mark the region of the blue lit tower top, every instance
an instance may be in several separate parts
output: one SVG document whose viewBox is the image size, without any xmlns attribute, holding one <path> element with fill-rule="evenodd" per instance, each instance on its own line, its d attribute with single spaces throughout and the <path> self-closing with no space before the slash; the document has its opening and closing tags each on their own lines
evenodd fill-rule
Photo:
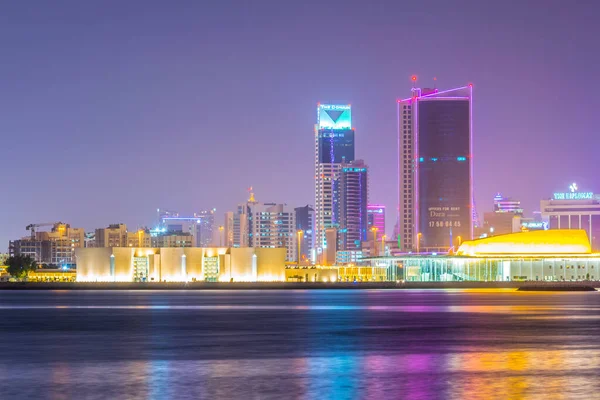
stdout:
<svg viewBox="0 0 600 400">
<path fill-rule="evenodd" d="M 349 104 L 342 105 L 338 104 L 318 104 L 317 111 L 317 123 L 315 127 L 315 235 L 317 252 L 327 248 L 325 231 L 335 226 L 335 210 L 333 204 L 333 200 L 336 194 L 335 182 L 338 177 L 342 164 L 354 161 L 355 155 L 354 131 L 352 127 L 351 108 Z"/>
</svg>

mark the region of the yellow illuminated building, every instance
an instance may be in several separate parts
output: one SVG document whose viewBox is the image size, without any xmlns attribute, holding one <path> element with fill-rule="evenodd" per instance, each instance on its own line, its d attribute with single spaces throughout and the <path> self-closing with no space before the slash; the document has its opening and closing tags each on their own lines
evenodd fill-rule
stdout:
<svg viewBox="0 0 600 400">
<path fill-rule="evenodd" d="M 375 266 L 353 265 L 346 265 L 348 266 L 338 267 L 338 273 L 340 281 L 352 282 L 356 281 L 361 282 L 386 281 L 388 274 L 388 268 Z"/>
<path fill-rule="evenodd" d="M 76 282 L 76 271 L 69 269 L 65 270 L 61 269 L 38 269 L 34 271 L 29 271 L 27 274 L 27 280 L 33 282 Z"/>
<path fill-rule="evenodd" d="M 338 279 L 338 271 L 337 267 L 306 266 L 288 265 L 285 271 L 286 281 L 291 282 L 336 282 Z"/>
<path fill-rule="evenodd" d="M 455 254 L 406 254 L 394 257 L 386 257 L 370 258 L 371 262 L 379 264 L 386 263 L 392 268 L 401 268 L 403 278 L 409 281 L 584 281 L 600 281 L 600 254 L 593 253 L 586 232 L 582 230 L 560 230 L 556 229 L 524 232 L 502 235 L 463 242 Z"/>
<path fill-rule="evenodd" d="M 77 282 L 147 282 L 234 281 L 252 282 L 257 281 L 285 281 L 285 268 L 286 248 L 168 248 L 108 247 L 106 248 L 89 248 L 77 249 Z"/>
<path fill-rule="evenodd" d="M 501 255 L 517 255 L 521 254 L 530 255 L 555 255 L 566 254 L 570 255 L 591 254 L 591 247 L 585 230 L 540 230 L 488 237 L 481 239 L 463 242 L 456 253 L 457 255 L 478 256 Z"/>
<path fill-rule="evenodd" d="M 295 263 L 287 266 L 285 271 L 286 281 L 293 282 L 380 282 L 389 280 L 389 271 L 387 267 L 361 265 L 361 266 L 352 265 L 338 266 L 297 266 Z"/>
</svg>

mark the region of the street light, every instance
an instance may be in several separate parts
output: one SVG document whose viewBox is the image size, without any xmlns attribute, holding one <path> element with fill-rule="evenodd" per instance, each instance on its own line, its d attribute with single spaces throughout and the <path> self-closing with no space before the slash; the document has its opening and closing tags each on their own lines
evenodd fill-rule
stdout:
<svg viewBox="0 0 600 400">
<path fill-rule="evenodd" d="M 300 266 L 301 252 L 301 241 L 303 233 L 303 231 L 302 230 L 298 230 L 297 233 L 298 238 L 297 243 L 298 241 L 298 247 L 297 262 L 298 266 Z"/>
<path fill-rule="evenodd" d="M 219 234 L 220 246 L 218 247 L 222 247 L 222 233 L 224 229 L 224 227 L 223 226 L 219 226 Z"/>
<path fill-rule="evenodd" d="M 418 233 L 417 234 L 417 254 L 420 253 L 420 239 L 422 235 L 422 233 L 420 232 Z"/>
<path fill-rule="evenodd" d="M 458 246 L 460 246 L 462 242 L 462 238 L 461 236 L 457 236 L 458 244 Z"/>
<path fill-rule="evenodd" d="M 385 241 L 387 237 L 388 236 L 384 234 L 383 236 L 382 234 L 382 251 L 381 249 L 382 255 L 385 255 Z"/>
</svg>

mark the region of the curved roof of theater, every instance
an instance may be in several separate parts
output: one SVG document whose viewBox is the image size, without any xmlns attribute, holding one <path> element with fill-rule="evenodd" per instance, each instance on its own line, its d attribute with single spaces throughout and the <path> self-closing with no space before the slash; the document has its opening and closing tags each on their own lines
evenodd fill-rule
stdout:
<svg viewBox="0 0 600 400">
<path fill-rule="evenodd" d="M 465 241 L 458 249 L 456 255 L 473 256 L 496 255 L 578 255 L 591 253 L 591 247 L 585 230 L 545 230 L 524 232 L 501 235 L 469 241 Z"/>
</svg>

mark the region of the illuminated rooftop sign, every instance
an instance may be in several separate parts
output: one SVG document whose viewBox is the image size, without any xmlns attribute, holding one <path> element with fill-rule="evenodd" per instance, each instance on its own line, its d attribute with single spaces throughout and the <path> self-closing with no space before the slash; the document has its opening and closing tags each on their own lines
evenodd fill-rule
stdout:
<svg viewBox="0 0 600 400">
<path fill-rule="evenodd" d="M 554 200 L 578 200 L 593 199 L 594 197 L 594 193 L 592 192 L 561 192 L 557 193 L 554 193 L 554 197 L 553 195 Z"/>
<path fill-rule="evenodd" d="M 352 129 L 351 116 L 351 105 L 339 105 L 319 104 L 318 109 L 318 129 Z"/>
<path fill-rule="evenodd" d="M 547 222 L 537 221 L 532 221 L 528 222 L 522 222 L 521 226 L 524 228 L 534 230 L 547 230 L 548 228 L 548 224 Z"/>
<path fill-rule="evenodd" d="M 569 187 L 570 192 L 560 192 L 554 193 L 553 198 L 555 200 L 585 200 L 594 198 L 594 192 L 579 192 L 578 187 L 576 183 L 572 183 Z"/>
</svg>

